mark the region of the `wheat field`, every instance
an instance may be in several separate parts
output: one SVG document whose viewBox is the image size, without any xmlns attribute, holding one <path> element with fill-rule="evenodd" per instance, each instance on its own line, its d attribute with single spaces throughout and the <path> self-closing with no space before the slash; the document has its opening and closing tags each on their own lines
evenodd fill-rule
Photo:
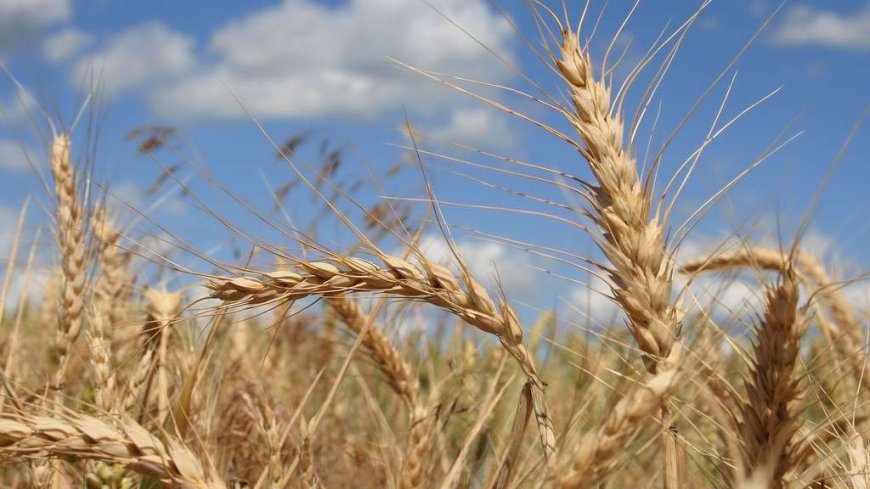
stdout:
<svg viewBox="0 0 870 489">
<path fill-rule="evenodd" d="M 506 158 L 478 167 L 517 178 L 508 193 L 554 208 L 561 220 L 593 241 L 597 252 L 588 255 L 497 237 L 491 238 L 549 259 L 548 274 L 580 270 L 604 284 L 602 294 L 616 310 L 609 324 L 595 327 L 577 310 L 519 304 L 496 281 L 475 274 L 482 257 L 458 248 L 423 159 L 450 158 L 423 148 L 426 135 L 405 121 L 405 170 L 421 177 L 415 201 L 357 197 L 365 189 L 345 187 L 338 157 L 327 155 L 314 165 L 297 163 L 296 156 L 307 143 L 301 135 L 278 144 L 264 129 L 262 144 L 274 146 L 290 184 L 273 187 L 275 209 L 260 209 L 228 191 L 225 197 L 284 238 L 264 240 L 212 209 L 208 201 L 189 200 L 244 244 L 233 262 L 188 243 L 174 229 L 164 229 L 159 241 L 143 234 L 111 204 L 113 187 L 90 173 L 90 134 L 45 115 L 47 160 L 36 162 L 46 173 L 43 237 L 24 238 L 21 223 L 37 206 L 25 205 L 5 264 L 0 313 L 0 353 L 4 362 L 0 395 L 0 480 L 4 487 L 176 488 L 772 488 L 870 488 L 866 354 L 868 313 L 849 300 L 842 289 L 867 277 L 861 270 L 842 276 L 803 246 L 812 211 L 790 235 L 767 229 L 778 241 L 755 241 L 745 229 L 734 229 L 720 245 L 690 257 L 679 247 L 696 222 L 751 170 L 751 166 L 680 223 L 672 219 L 674 206 L 706 143 L 671 175 L 643 154 L 635 107 L 626 107 L 629 91 L 643 92 L 642 105 L 652 99 L 695 16 L 672 28 L 629 70 L 615 70 L 586 42 L 596 25 L 594 11 L 570 17 L 557 5 L 531 2 L 541 28 L 535 45 L 561 84 L 551 98 L 536 100 L 561 116 L 563 125 L 546 124 L 497 102 L 450 77 L 395 61 L 425 83 L 438 82 L 532 124 L 572 151 L 574 173 Z M 699 299 L 696 284 L 749 276 L 757 302 L 748 316 L 714 314 L 717 291 Z M 162 180 L 186 186 L 162 160 L 173 128 L 149 127 L 129 136 L 163 171 Z M 312 204 L 293 222 L 283 219 L 279 195 L 304 194 Z M 47 241 L 55 264 L 41 281 L 33 257 Z M 551 186 L 566 196 L 564 203 L 536 197 L 532 188 Z M 438 235 L 448 252 L 434 257 L 422 241 Z M 393 168 L 364 182 L 373 189 L 392 178 Z M 12 280 L 28 284 L 14 301 L 7 300 Z M 146 209 L 132 210 L 139 221 L 155 225 Z M 323 233 L 324 221 L 338 232 Z"/>
</svg>

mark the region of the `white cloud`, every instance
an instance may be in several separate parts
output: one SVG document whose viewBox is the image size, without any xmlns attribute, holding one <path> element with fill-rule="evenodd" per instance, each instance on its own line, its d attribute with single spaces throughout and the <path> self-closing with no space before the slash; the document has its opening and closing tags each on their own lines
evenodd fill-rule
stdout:
<svg viewBox="0 0 870 489">
<path fill-rule="evenodd" d="M 4 139 L 0 139 L 0 170 L 4 171 L 19 172 L 26 172 L 30 168 L 26 156 L 33 157 L 33 152 L 19 143 L 15 141 Z"/>
<path fill-rule="evenodd" d="M 71 4 L 69 0 L 0 0 L 0 49 L 12 46 L 37 32 L 42 28 L 49 25 L 61 22 L 69 18 L 71 11 Z"/>
<path fill-rule="evenodd" d="M 860 50 L 870 49 L 870 5 L 857 12 L 849 13 L 837 13 L 818 9 L 804 5 L 792 7 L 785 15 L 783 21 L 774 33 L 774 41 L 780 44 L 789 45 L 817 45 Z"/>
<path fill-rule="evenodd" d="M 605 329 L 609 327 L 622 325 L 625 317 L 622 311 L 610 298 L 610 287 L 596 275 L 582 279 L 589 282 L 584 285 L 540 271 L 552 266 L 552 262 L 544 258 L 532 255 L 525 251 L 496 242 L 462 239 L 456 243 L 460 253 L 475 278 L 492 291 L 497 284 L 502 286 L 509 301 L 515 305 L 522 303 L 555 306 L 563 309 L 572 322 L 586 324 L 591 329 Z M 421 239 L 420 246 L 426 258 L 456 270 L 455 260 L 443 237 L 428 234 Z"/>
<path fill-rule="evenodd" d="M 0 100 L 0 116 L 9 123 L 16 122 L 20 120 L 29 114 L 31 110 L 36 104 L 35 100 L 30 93 L 23 89 L 16 88 L 15 93 L 6 100 Z"/>
<path fill-rule="evenodd" d="M 91 44 L 93 40 L 91 36 L 83 31 L 75 28 L 66 28 L 48 37 L 43 43 L 43 51 L 46 59 L 52 62 L 60 62 L 65 61 L 79 54 Z"/>
<path fill-rule="evenodd" d="M 465 100 L 453 91 L 400 68 L 387 60 L 389 56 L 412 65 L 445 73 L 490 80 L 502 80 L 509 71 L 473 39 L 421 1 L 397 0 L 351 0 L 333 8 L 311 0 L 286 0 L 280 5 L 264 8 L 223 25 L 210 35 L 207 54 L 197 54 L 188 38 L 159 25 L 141 26 L 116 38 L 104 51 L 77 62 L 76 75 L 81 76 L 92 62 L 114 89 L 144 87 L 156 113 L 177 118 L 245 116 L 232 99 L 235 94 L 250 111 L 261 117 L 286 118 L 336 114 L 370 116 L 384 110 L 406 107 L 440 111 L 448 100 Z M 441 12 L 498 53 L 510 57 L 511 28 L 508 23 L 488 7 L 486 0 L 440 0 L 433 2 Z M 203 60 L 195 67 L 193 59 Z"/>
<path fill-rule="evenodd" d="M 541 298 L 536 297 L 541 290 L 542 282 L 546 277 L 532 269 L 533 261 L 531 256 L 524 252 L 499 243 L 464 239 L 457 242 L 457 246 L 471 273 L 475 278 L 487 287 L 501 285 L 512 300 L 530 301 Z M 426 257 L 435 262 L 456 269 L 453 255 L 444 239 L 439 236 L 429 235 L 421 238 L 420 247 Z"/>
<path fill-rule="evenodd" d="M 849 303 L 859 312 L 858 317 L 861 318 L 861 317 L 865 318 L 865 322 L 862 324 L 866 325 L 866 319 L 870 313 L 870 280 L 864 280 L 852 283 L 843 288 L 843 293 Z"/>
<path fill-rule="evenodd" d="M 90 53 L 76 61 L 72 72 L 77 83 L 96 80 L 104 91 L 110 94 L 116 94 L 125 90 L 140 88 L 155 89 L 191 71 L 194 65 L 194 58 L 192 40 L 186 36 L 171 30 L 160 22 L 150 22 L 136 27 L 121 34 L 114 38 L 105 49 Z"/>
<path fill-rule="evenodd" d="M 699 307 L 708 315 L 715 320 L 720 321 L 727 318 L 733 320 L 747 317 L 763 310 L 763 297 L 762 288 L 756 281 L 732 274 L 712 274 L 696 277 L 690 286 L 684 301 L 684 307 L 691 312 L 696 312 Z M 678 278 L 676 288 L 678 289 L 684 286 Z"/>
<path fill-rule="evenodd" d="M 465 144 L 488 145 L 497 145 L 503 147 L 517 141 L 518 134 L 509 127 L 510 116 L 490 107 L 473 107 L 471 108 L 458 108 L 449 114 L 449 119 L 445 125 L 431 131 L 431 135 L 437 139 Z"/>
</svg>

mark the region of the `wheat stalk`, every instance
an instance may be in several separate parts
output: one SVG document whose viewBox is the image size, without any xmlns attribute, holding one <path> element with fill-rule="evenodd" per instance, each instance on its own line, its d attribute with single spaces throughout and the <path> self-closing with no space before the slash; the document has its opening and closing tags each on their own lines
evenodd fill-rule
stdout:
<svg viewBox="0 0 870 489">
<path fill-rule="evenodd" d="M 171 439 L 166 444 L 133 421 L 120 421 L 111 423 L 79 413 L 67 413 L 63 416 L 47 417 L 25 414 L 12 418 L 5 415 L 0 418 L 0 453 L 17 457 L 69 457 L 107 462 L 118 463 L 132 471 L 161 480 L 172 487 L 181 488 L 221 489 L 225 487 L 219 479 L 209 472 L 181 442 Z"/>
</svg>

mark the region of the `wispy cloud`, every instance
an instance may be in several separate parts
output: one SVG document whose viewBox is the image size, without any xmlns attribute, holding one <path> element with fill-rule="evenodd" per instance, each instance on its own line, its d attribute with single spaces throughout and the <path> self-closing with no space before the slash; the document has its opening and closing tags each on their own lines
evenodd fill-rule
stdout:
<svg viewBox="0 0 870 489">
<path fill-rule="evenodd" d="M 65 61 L 80 53 L 90 45 L 93 41 L 93 37 L 78 28 L 66 28 L 47 37 L 43 43 L 43 51 L 47 60 L 55 63 Z"/>
<path fill-rule="evenodd" d="M 73 66 L 73 76 L 77 83 L 96 80 L 102 90 L 110 94 L 117 94 L 126 90 L 141 89 L 156 90 L 175 79 L 186 75 L 193 69 L 195 62 L 192 39 L 171 29 L 161 22 L 150 22 L 135 27 L 116 36 L 103 48 L 79 58 Z"/>
<path fill-rule="evenodd" d="M 33 157 L 33 151 L 17 142 L 12 140 L 4 139 L 0 139 L 0 171 L 21 172 L 25 172 L 29 170 L 28 157 Z"/>
<path fill-rule="evenodd" d="M 823 10 L 804 5 L 795 6 L 786 12 L 782 21 L 775 30 L 773 36 L 774 42 L 783 45 L 816 45 L 858 50 L 870 50 L 870 3 L 862 9 L 856 12 L 835 12 Z"/>
<path fill-rule="evenodd" d="M 450 113 L 446 122 L 430 131 L 432 136 L 443 141 L 482 146 L 497 146 L 502 148 L 514 145 L 520 136 L 517 131 L 513 130 L 510 124 L 510 116 L 490 107 L 482 106 L 480 107 L 459 107 Z"/>
</svg>

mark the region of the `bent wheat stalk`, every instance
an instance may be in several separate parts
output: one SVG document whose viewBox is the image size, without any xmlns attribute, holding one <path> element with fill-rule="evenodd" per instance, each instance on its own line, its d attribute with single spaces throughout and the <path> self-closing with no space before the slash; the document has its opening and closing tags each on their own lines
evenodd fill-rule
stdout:
<svg viewBox="0 0 870 489">
<path fill-rule="evenodd" d="M 835 348 L 849 361 L 854 379 L 863 381 L 864 387 L 870 387 L 870 381 L 865 374 L 863 343 L 862 334 L 853 309 L 820 263 L 812 255 L 798 250 L 793 256 L 795 272 L 803 282 L 821 292 L 819 296 L 829 313 L 832 322 L 825 321 L 830 340 Z M 756 246 L 741 246 L 739 250 L 690 259 L 680 267 L 680 272 L 687 274 L 695 274 L 742 268 L 762 269 L 782 272 L 791 267 L 789 255 L 777 250 Z"/>
<path fill-rule="evenodd" d="M 539 375 L 531 354 L 523 342 L 523 332 L 516 314 L 503 299 L 497 308 L 484 286 L 465 273 L 460 280 L 444 267 L 421 258 L 421 267 L 397 257 L 381 254 L 383 266 L 355 257 L 333 255 L 329 261 L 299 261 L 294 265 L 295 271 L 286 270 L 260 273 L 243 277 L 210 277 L 207 287 L 211 289 L 211 297 L 225 302 L 243 305 L 256 305 L 265 303 L 294 301 L 312 296 L 338 296 L 349 293 L 370 292 L 387 294 L 428 303 L 447 310 L 481 331 L 494 335 L 519 364 L 532 385 L 533 404 L 544 454 L 548 457 L 555 451 L 555 434 L 545 405 L 544 384 Z"/>
</svg>

